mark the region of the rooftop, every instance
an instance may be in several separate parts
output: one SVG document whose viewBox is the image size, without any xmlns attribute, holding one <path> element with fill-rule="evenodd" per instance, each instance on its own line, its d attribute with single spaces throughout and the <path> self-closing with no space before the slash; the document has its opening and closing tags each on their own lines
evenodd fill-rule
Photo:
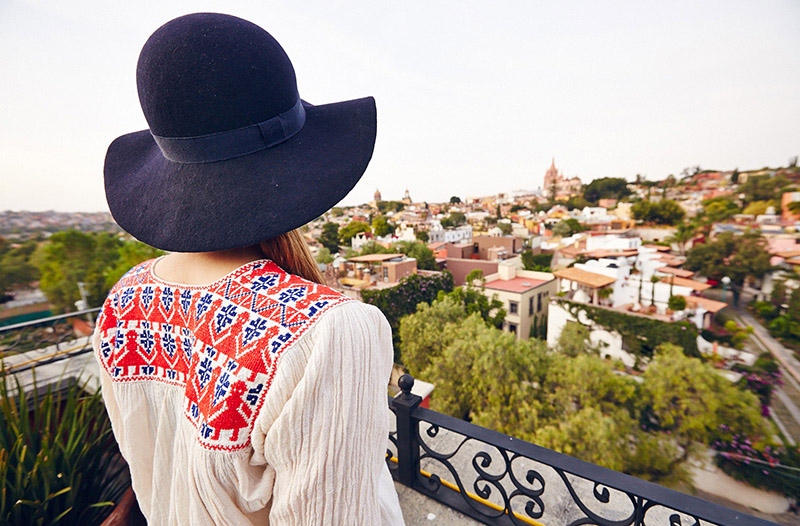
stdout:
<svg viewBox="0 0 800 526">
<path fill-rule="evenodd" d="M 697 292 L 702 292 L 713 287 L 710 284 L 697 281 L 690 279 L 682 278 L 677 276 L 675 277 L 664 277 L 660 280 L 663 282 L 670 283 L 674 285 L 682 286 L 691 288 Z"/>
<path fill-rule="evenodd" d="M 617 279 L 596 273 L 572 267 L 553 272 L 554 275 L 559 278 L 577 282 L 583 285 L 593 288 L 600 288 L 614 283 Z"/>
<path fill-rule="evenodd" d="M 695 275 L 695 272 L 687 270 L 666 266 L 655 269 L 659 272 L 670 274 L 680 278 L 690 278 Z"/>
<path fill-rule="evenodd" d="M 348 262 L 349 261 L 354 262 L 380 262 L 403 258 L 405 256 L 402 254 L 391 253 L 389 254 L 371 254 L 349 258 Z"/>
<path fill-rule="evenodd" d="M 540 280 L 523 277 L 516 277 L 508 280 L 498 279 L 485 283 L 485 288 L 496 290 L 518 293 L 524 293 L 546 282 L 545 280 Z"/>
</svg>

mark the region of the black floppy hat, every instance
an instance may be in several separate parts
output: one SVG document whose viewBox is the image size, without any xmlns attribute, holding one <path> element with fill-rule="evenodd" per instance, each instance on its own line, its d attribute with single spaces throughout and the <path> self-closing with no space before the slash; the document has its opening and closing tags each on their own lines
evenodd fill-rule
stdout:
<svg viewBox="0 0 800 526">
<path fill-rule="evenodd" d="M 299 99 L 293 66 L 279 43 L 261 27 L 234 16 L 200 12 L 175 19 L 158 28 L 142 48 L 137 68 L 137 85 L 141 105 L 150 129 L 119 136 L 108 148 L 104 169 L 106 197 L 112 216 L 123 229 L 141 241 L 164 250 L 184 252 L 214 251 L 250 245 L 292 230 L 316 218 L 342 199 L 362 176 L 372 156 L 376 131 L 376 111 L 373 97 L 315 106 Z"/>
</svg>

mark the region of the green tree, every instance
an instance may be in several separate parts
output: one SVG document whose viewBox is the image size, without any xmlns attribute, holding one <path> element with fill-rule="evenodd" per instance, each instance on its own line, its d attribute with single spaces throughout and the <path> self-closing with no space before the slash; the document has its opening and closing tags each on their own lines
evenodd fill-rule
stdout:
<svg viewBox="0 0 800 526">
<path fill-rule="evenodd" d="M 331 254 L 335 254 L 339 252 L 339 233 L 338 235 L 339 228 L 337 224 L 332 222 L 323 223 L 322 232 L 319 241 Z"/>
<path fill-rule="evenodd" d="M 642 417 L 646 424 L 673 435 L 683 451 L 684 460 L 693 452 L 695 443 L 709 444 L 714 440 L 723 438 L 731 433 L 758 439 L 765 436 L 766 428 L 761 416 L 759 400 L 751 392 L 743 391 L 715 371 L 712 366 L 697 359 L 685 356 L 679 347 L 669 344 L 660 345 L 655 356 L 645 371 L 639 402 L 643 409 Z"/>
<path fill-rule="evenodd" d="M 509 223 L 498 223 L 498 227 L 501 231 L 504 236 L 508 236 L 512 234 L 513 228 L 511 224 Z"/>
<path fill-rule="evenodd" d="M 667 241 L 672 244 L 673 243 L 678 245 L 681 255 L 686 255 L 686 244 L 693 240 L 696 234 L 696 229 L 693 225 L 686 223 L 679 223 L 673 235 L 668 238 Z"/>
<path fill-rule="evenodd" d="M 392 247 L 397 253 L 402 253 L 409 257 L 417 259 L 417 268 L 425 270 L 436 270 L 437 268 L 434 254 L 425 243 L 418 241 L 403 241 L 395 243 Z"/>
<path fill-rule="evenodd" d="M 462 202 L 460 198 L 457 196 L 452 196 L 449 201 L 452 204 L 459 204 Z"/>
<path fill-rule="evenodd" d="M 329 264 L 333 262 L 335 258 L 331 254 L 330 250 L 323 246 L 319 250 L 315 258 L 315 262 L 322 264 Z"/>
<path fill-rule="evenodd" d="M 682 296 L 670 296 L 668 303 L 668 308 L 674 311 L 681 311 L 686 309 L 687 303 L 686 299 Z"/>
<path fill-rule="evenodd" d="M 457 227 L 462 225 L 466 223 L 466 217 L 464 213 L 460 212 L 453 212 L 441 220 L 441 225 L 445 228 L 453 227 Z"/>
<path fill-rule="evenodd" d="M 106 275 L 118 260 L 121 243 L 117 237 L 109 233 L 85 233 L 74 230 L 69 230 L 52 235 L 42 248 L 42 255 L 39 263 L 41 272 L 40 287 L 52 305 L 55 312 L 66 312 L 75 310 L 75 304 L 80 298 L 77 282 L 86 283 L 87 300 L 90 307 L 100 306 L 107 295 L 109 288 L 106 283 Z"/>
<path fill-rule="evenodd" d="M 39 278 L 39 270 L 32 261 L 32 257 L 37 248 L 37 243 L 31 240 L 12 248 L 11 244 L 4 240 L 0 245 L 0 297 L 10 292 L 14 287 L 25 286 Z"/>
<path fill-rule="evenodd" d="M 657 202 L 646 200 L 635 203 L 632 208 L 632 212 L 635 219 L 650 223 L 668 225 L 674 225 L 680 223 L 685 216 L 685 212 L 674 200 L 663 199 Z"/>
<path fill-rule="evenodd" d="M 163 255 L 164 251 L 155 248 L 135 240 L 129 241 L 122 241 L 118 249 L 119 256 L 113 264 L 107 270 L 105 276 L 105 287 L 110 290 L 129 269 L 147 260 Z"/>
<path fill-rule="evenodd" d="M 462 305 L 467 315 L 478 314 L 487 325 L 497 328 L 501 328 L 505 319 L 506 312 L 501 301 L 494 295 L 489 299 L 482 289 L 483 286 L 482 273 L 479 269 L 471 272 L 468 276 L 464 286 L 457 287 L 452 291 L 448 293 L 440 292 L 437 300 L 443 299 L 445 295 Z M 476 280 L 481 283 L 477 286 L 472 283 Z"/>
<path fill-rule="evenodd" d="M 621 199 L 631 194 L 627 186 L 627 181 L 622 178 L 605 177 L 594 180 L 584 187 L 584 198 L 590 202 L 596 203 L 601 199 L 606 198 Z"/>
<path fill-rule="evenodd" d="M 339 230 L 339 238 L 342 244 L 350 244 L 351 239 L 357 234 L 363 232 L 371 233 L 372 229 L 368 223 L 360 221 L 352 221 L 340 229 Z"/>
<path fill-rule="evenodd" d="M 340 217 L 344 215 L 344 213 L 343 209 L 338 207 L 335 207 L 330 210 L 331 215 L 335 218 Z"/>
<path fill-rule="evenodd" d="M 599 355 L 599 348 L 591 343 L 589 328 L 581 323 L 568 321 L 559 336 L 556 347 L 558 351 L 567 356 L 574 357 L 583 354 L 588 354 Z"/>
<path fill-rule="evenodd" d="M 378 216 L 373 219 L 372 224 L 372 229 L 374 234 L 379 237 L 382 237 L 393 234 L 395 230 L 395 226 L 391 223 L 383 216 Z"/>
<path fill-rule="evenodd" d="M 547 253 L 533 254 L 531 250 L 526 250 L 521 255 L 524 270 L 549 272 L 553 256 L 553 253 Z"/>
<path fill-rule="evenodd" d="M 554 235 L 565 237 L 567 237 L 580 232 L 586 230 L 576 219 L 572 218 L 563 220 L 554 226 L 552 231 Z"/>
<path fill-rule="evenodd" d="M 780 201 L 782 194 L 786 188 L 792 184 L 788 178 L 782 175 L 771 176 L 766 174 L 764 175 L 753 175 L 749 176 L 746 182 L 740 186 L 738 192 L 744 194 L 742 201 L 746 206 L 755 201 Z"/>
<path fill-rule="evenodd" d="M 740 289 L 744 284 L 746 279 L 758 279 L 771 269 L 770 256 L 767 250 L 766 241 L 761 235 L 759 231 L 750 230 L 744 234 L 736 236 L 729 232 L 721 233 L 712 241 L 693 247 L 688 254 L 685 268 L 696 271 L 709 278 L 720 281 L 724 276 L 730 277 L 735 304 L 738 304 Z"/>
<path fill-rule="evenodd" d="M 428 243 L 429 239 L 429 235 L 428 232 L 424 231 L 418 231 L 415 233 L 415 237 L 420 241 L 424 243 Z"/>
</svg>

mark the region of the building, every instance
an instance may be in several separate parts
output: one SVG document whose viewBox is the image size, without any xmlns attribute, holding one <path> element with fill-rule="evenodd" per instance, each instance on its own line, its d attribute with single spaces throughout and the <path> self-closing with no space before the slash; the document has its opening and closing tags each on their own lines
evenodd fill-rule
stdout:
<svg viewBox="0 0 800 526">
<path fill-rule="evenodd" d="M 556 168 L 553 159 L 551 166 L 546 172 L 542 189 L 545 196 L 552 197 L 554 187 L 556 191 L 555 199 L 561 198 L 566 199 L 570 197 L 580 195 L 582 184 L 579 177 L 567 178 L 563 175 L 563 171 L 559 172 Z"/>
<path fill-rule="evenodd" d="M 523 239 L 511 236 L 475 236 L 471 239 L 477 250 L 478 258 L 484 260 L 502 260 L 511 258 L 520 253 L 523 247 Z"/>
<path fill-rule="evenodd" d="M 437 221 L 428 232 L 428 242 L 433 243 L 439 242 L 454 243 L 472 243 L 473 233 L 472 226 L 468 225 L 464 225 L 454 228 L 444 229 Z"/>
<path fill-rule="evenodd" d="M 531 327 L 542 327 L 546 322 L 550 296 L 556 295 L 556 283 L 553 274 L 544 272 L 525 271 L 508 264 L 499 264 L 497 273 L 485 276 L 484 293 L 490 298 L 495 296 L 503 303 L 506 314 L 503 330 L 516 335 L 517 339 L 528 339 L 531 334 Z"/>
</svg>

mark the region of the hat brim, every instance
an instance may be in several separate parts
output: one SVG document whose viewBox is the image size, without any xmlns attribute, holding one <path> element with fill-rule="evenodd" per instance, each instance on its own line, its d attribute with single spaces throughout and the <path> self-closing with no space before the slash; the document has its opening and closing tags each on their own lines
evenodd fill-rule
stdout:
<svg viewBox="0 0 800 526">
<path fill-rule="evenodd" d="M 320 216 L 337 203 L 353 188 L 365 171 L 373 153 L 376 133 L 376 112 L 374 98 L 367 98 L 316 106 L 306 105 L 306 121 L 302 129 L 288 140 L 271 148 L 229 160 L 198 164 L 175 163 L 166 159 L 148 129 L 121 136 L 110 145 L 106 155 L 104 170 L 106 198 L 112 215 L 121 228 L 148 245 L 172 252 L 198 252 L 222 250 L 251 245 L 297 228 Z"/>
</svg>

